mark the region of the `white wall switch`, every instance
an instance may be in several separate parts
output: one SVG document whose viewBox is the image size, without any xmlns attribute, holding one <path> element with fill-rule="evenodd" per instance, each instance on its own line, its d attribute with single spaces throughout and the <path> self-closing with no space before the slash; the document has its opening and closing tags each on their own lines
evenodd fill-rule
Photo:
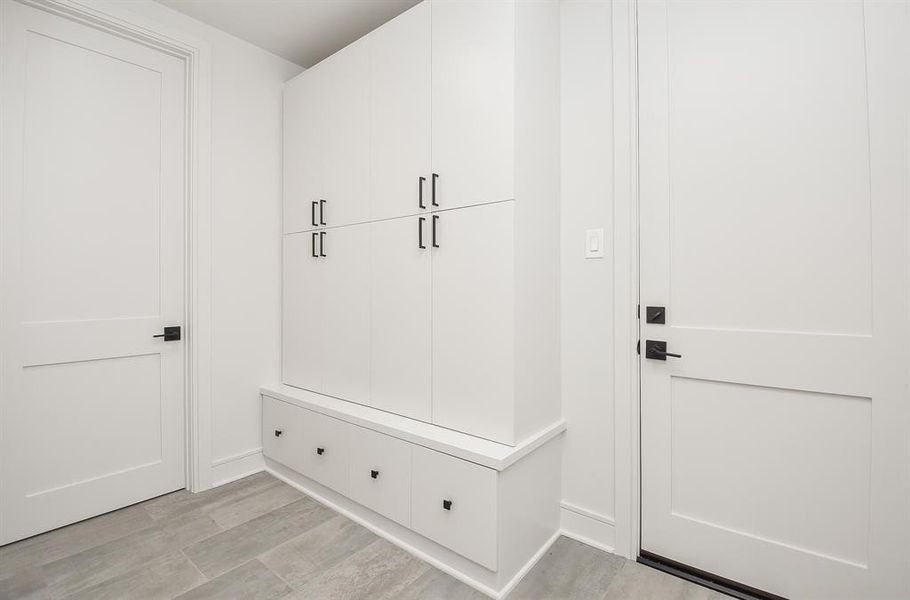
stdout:
<svg viewBox="0 0 910 600">
<path fill-rule="evenodd" d="M 604 230 L 602 229 L 590 229 L 586 231 L 585 259 L 600 258 L 604 258 Z"/>
</svg>

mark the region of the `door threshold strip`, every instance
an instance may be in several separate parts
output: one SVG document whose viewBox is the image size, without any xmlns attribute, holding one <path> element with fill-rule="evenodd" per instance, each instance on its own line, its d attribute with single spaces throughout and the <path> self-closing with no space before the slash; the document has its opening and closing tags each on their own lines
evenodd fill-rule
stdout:
<svg viewBox="0 0 910 600">
<path fill-rule="evenodd" d="M 731 596 L 740 600 L 787 600 L 786 598 L 760 590 L 678 562 L 670 559 L 665 558 L 641 549 L 637 562 L 721 593 Z"/>
</svg>

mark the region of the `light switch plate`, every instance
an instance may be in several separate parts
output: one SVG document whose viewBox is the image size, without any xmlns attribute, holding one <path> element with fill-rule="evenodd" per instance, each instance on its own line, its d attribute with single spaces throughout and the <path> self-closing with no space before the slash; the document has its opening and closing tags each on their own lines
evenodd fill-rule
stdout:
<svg viewBox="0 0 910 600">
<path fill-rule="evenodd" d="M 585 253 L 585 259 L 603 258 L 605 257 L 604 248 L 604 230 L 602 229 L 592 229 L 586 230 Z"/>
</svg>

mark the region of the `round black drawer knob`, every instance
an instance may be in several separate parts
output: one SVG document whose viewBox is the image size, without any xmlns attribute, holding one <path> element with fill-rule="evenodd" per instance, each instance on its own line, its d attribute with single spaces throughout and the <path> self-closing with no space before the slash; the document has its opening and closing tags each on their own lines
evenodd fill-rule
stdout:
<svg viewBox="0 0 910 600">
<path fill-rule="evenodd" d="M 274 432 L 275 437 L 279 437 L 282 435 L 283 431 L 279 429 L 276 429 Z"/>
<path fill-rule="evenodd" d="M 372 479 L 377 479 L 379 475 L 379 471 L 377 470 L 371 470 L 370 473 Z"/>
<path fill-rule="evenodd" d="M 316 449 L 317 456 L 318 455 L 323 455 L 325 451 L 325 449 L 321 447 L 320 447 Z"/>
<path fill-rule="evenodd" d="M 445 499 L 444 499 L 442 503 L 443 508 L 446 510 L 451 510 L 453 502 L 451 500 Z"/>
</svg>

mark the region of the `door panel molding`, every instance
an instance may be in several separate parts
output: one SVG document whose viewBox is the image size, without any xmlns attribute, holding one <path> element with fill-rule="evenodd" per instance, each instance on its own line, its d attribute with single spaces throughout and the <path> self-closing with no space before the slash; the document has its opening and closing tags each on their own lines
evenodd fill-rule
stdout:
<svg viewBox="0 0 910 600">
<path fill-rule="evenodd" d="M 99 0 L 17 0 L 22 4 L 157 50 L 181 60 L 185 68 L 184 105 L 184 198 L 183 233 L 185 253 L 184 262 L 183 322 L 185 329 L 184 376 L 186 485 L 192 492 L 212 488 L 211 421 L 212 371 L 211 366 L 211 307 L 212 295 L 211 272 L 212 209 L 211 204 L 211 87 L 212 51 L 210 44 L 183 31 L 132 12 L 126 8 Z M 0 322 L 0 331 L 6 330 L 6 323 Z M 5 200 L 0 189 L 0 203 Z"/>
</svg>

